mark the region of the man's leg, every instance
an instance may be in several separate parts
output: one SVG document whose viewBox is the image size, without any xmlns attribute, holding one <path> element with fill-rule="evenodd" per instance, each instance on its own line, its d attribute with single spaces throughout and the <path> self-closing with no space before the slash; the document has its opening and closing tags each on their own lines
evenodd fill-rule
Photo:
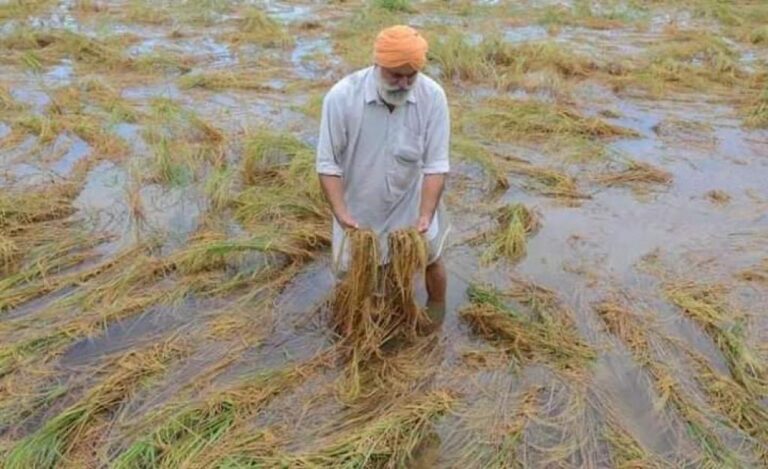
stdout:
<svg viewBox="0 0 768 469">
<path fill-rule="evenodd" d="M 447 278 L 445 266 L 442 258 L 439 258 L 426 267 L 425 280 L 426 288 L 428 295 L 428 303 L 433 303 L 444 304 L 445 302 Z"/>
<path fill-rule="evenodd" d="M 445 266 L 442 258 L 439 258 L 427 266 L 425 274 L 425 283 L 428 296 L 427 305 L 428 314 L 432 320 L 438 324 L 442 322 L 445 312 L 447 277 Z"/>
</svg>

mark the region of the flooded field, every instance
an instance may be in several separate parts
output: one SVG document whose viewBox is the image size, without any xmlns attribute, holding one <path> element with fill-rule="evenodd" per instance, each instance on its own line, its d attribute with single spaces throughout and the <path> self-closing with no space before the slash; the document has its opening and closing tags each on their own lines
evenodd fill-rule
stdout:
<svg viewBox="0 0 768 469">
<path fill-rule="evenodd" d="M 456 1 L 176 1 L 10 0 L 0 6 L 0 468 L 92 467 L 623 467 L 768 467 L 768 2 L 754 0 Z M 449 301 L 444 324 L 432 335 L 399 344 L 365 363 L 352 378 L 323 306 L 335 284 L 330 265 L 330 217 L 313 169 L 322 97 L 335 81 L 370 62 L 372 40 L 381 27 L 398 22 L 418 27 L 430 40 L 429 73 L 445 87 L 452 110 L 452 170 L 446 195 L 453 226 L 447 253 Z"/>
</svg>

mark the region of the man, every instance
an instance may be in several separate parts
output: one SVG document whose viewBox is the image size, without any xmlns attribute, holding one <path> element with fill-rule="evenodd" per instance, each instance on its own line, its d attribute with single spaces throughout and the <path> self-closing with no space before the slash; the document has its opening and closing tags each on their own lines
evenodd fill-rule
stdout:
<svg viewBox="0 0 768 469">
<path fill-rule="evenodd" d="M 338 270 L 344 271 L 348 262 L 348 251 L 344 246 L 345 231 L 349 229 L 369 228 L 379 235 L 382 258 L 387 259 L 387 233 L 397 229 L 415 226 L 428 240 L 429 256 L 425 279 L 430 313 L 439 315 L 444 311 L 446 284 L 446 271 L 441 255 L 449 229 L 449 222 L 441 200 L 446 176 L 449 171 L 449 112 L 445 93 L 441 86 L 420 72 L 426 66 L 428 42 L 413 28 L 400 25 L 381 30 L 374 43 L 374 65 L 347 76 L 334 85 L 324 99 L 316 163 L 321 185 L 333 213 L 333 249 L 334 263 Z"/>
</svg>

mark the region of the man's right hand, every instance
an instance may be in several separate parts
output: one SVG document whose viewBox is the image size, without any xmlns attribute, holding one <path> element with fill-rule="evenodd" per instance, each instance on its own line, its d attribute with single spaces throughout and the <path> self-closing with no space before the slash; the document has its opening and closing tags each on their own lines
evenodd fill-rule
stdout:
<svg viewBox="0 0 768 469">
<path fill-rule="evenodd" d="M 341 226 L 345 229 L 358 229 L 359 227 L 358 223 L 348 214 L 341 214 L 343 215 L 337 216 L 337 220 Z"/>
</svg>

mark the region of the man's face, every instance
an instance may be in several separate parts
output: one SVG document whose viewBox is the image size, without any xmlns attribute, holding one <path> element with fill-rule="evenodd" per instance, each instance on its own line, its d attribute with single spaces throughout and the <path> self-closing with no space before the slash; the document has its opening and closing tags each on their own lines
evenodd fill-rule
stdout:
<svg viewBox="0 0 768 469">
<path fill-rule="evenodd" d="M 382 99 L 391 104 L 396 105 L 402 105 L 407 99 L 414 85 L 418 75 L 418 71 L 407 65 L 395 68 L 378 67 L 379 71 L 379 89 Z"/>
</svg>

